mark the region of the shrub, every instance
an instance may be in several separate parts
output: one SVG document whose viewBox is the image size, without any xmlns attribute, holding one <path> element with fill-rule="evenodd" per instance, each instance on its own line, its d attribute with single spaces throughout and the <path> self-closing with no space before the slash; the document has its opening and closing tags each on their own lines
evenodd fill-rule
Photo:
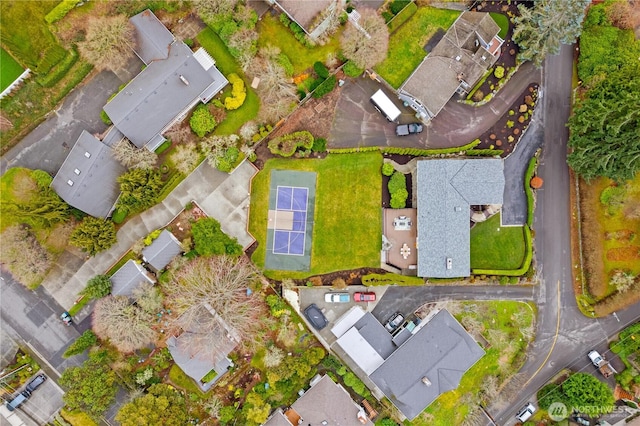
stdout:
<svg viewBox="0 0 640 426">
<path fill-rule="evenodd" d="M 206 256 L 226 254 L 234 256 L 239 256 L 242 252 L 242 248 L 237 242 L 236 238 L 231 238 L 222 231 L 219 222 L 213 218 L 203 218 L 194 223 L 192 227 L 192 233 L 195 246 L 195 251 L 202 256 Z"/>
<path fill-rule="evenodd" d="M 394 16 L 391 12 L 387 11 L 383 11 L 381 15 L 386 23 L 390 22 L 393 18 Z"/>
<path fill-rule="evenodd" d="M 227 78 L 232 85 L 232 95 L 224 100 L 224 105 L 225 109 L 230 110 L 234 110 L 240 107 L 244 102 L 246 98 L 246 89 L 244 81 L 235 73 L 232 73 L 227 76 Z"/>
<path fill-rule="evenodd" d="M 126 217 L 128 212 L 127 212 L 126 208 L 120 207 L 115 209 L 112 215 L 112 220 L 115 224 L 119 224 L 123 222 Z"/>
<path fill-rule="evenodd" d="M 513 128 L 514 124 L 515 124 L 514 121 L 510 120 L 508 120 L 506 124 L 507 127 L 509 128 Z"/>
<path fill-rule="evenodd" d="M 271 315 L 277 318 L 281 317 L 281 316 L 289 311 L 287 304 L 285 303 L 283 299 L 276 295 L 271 294 L 266 297 L 266 302 L 270 309 Z"/>
<path fill-rule="evenodd" d="M 286 54 L 282 53 L 281 53 L 276 57 L 275 62 L 282 67 L 284 71 L 286 76 L 290 77 L 293 76 L 294 72 L 294 68 L 292 63 L 290 59 Z"/>
<path fill-rule="evenodd" d="M 67 13 L 73 9 L 79 1 L 77 0 L 62 0 L 59 4 L 52 9 L 44 18 L 47 23 L 51 24 L 60 20 L 65 17 Z"/>
<path fill-rule="evenodd" d="M 389 8 L 390 12 L 394 15 L 398 14 L 405 7 L 410 3 L 411 3 L 411 0 L 395 0 L 390 4 Z"/>
<path fill-rule="evenodd" d="M 311 148 L 312 152 L 325 152 L 326 150 L 326 146 L 327 142 L 326 139 L 322 138 L 315 138 L 315 139 Z"/>
<path fill-rule="evenodd" d="M 320 98 L 325 95 L 329 93 L 333 90 L 335 86 L 337 81 L 336 76 L 332 75 L 321 83 L 314 91 L 312 96 L 315 98 Z"/>
<path fill-rule="evenodd" d="M 389 192 L 392 194 L 396 192 L 400 189 L 406 189 L 406 179 L 404 174 L 396 170 L 392 175 L 389 181 L 388 186 Z"/>
<path fill-rule="evenodd" d="M 200 137 L 204 137 L 208 133 L 214 130 L 217 124 L 215 119 L 212 115 L 208 109 L 207 105 L 199 105 L 194 111 L 190 119 L 190 126 L 193 132 Z"/>
<path fill-rule="evenodd" d="M 421 278 L 417 277 L 406 276 L 394 274 L 367 274 L 362 277 L 362 284 L 366 286 L 398 285 L 423 285 L 425 281 Z"/>
<path fill-rule="evenodd" d="M 504 67 L 500 66 L 497 66 L 494 71 L 494 76 L 499 79 L 503 78 L 505 74 L 505 70 Z"/>
<path fill-rule="evenodd" d="M 295 132 L 275 138 L 269 141 L 268 146 L 269 150 L 274 154 L 280 155 L 284 157 L 289 157 L 293 155 L 298 148 L 309 149 L 313 146 L 314 139 L 311 133 L 307 131 L 298 131 L 300 132 Z"/>
<path fill-rule="evenodd" d="M 347 76 L 352 77 L 357 77 L 361 75 L 364 71 L 364 69 L 360 68 L 351 61 L 349 61 L 344 64 L 343 69 L 344 72 Z"/>
<path fill-rule="evenodd" d="M 226 149 L 223 156 L 216 158 L 216 166 L 220 171 L 228 173 L 232 171 L 238 160 L 240 151 L 237 147 L 232 146 Z"/>
<path fill-rule="evenodd" d="M 63 358 L 68 358 L 72 356 L 77 355 L 81 353 L 95 345 L 98 341 L 97 336 L 91 330 L 87 330 L 71 344 L 63 354 Z"/>
<path fill-rule="evenodd" d="M 382 174 L 385 176 L 392 176 L 395 170 L 393 165 L 390 163 L 384 163 L 382 166 Z"/>
<path fill-rule="evenodd" d="M 108 275 L 97 275 L 87 281 L 87 285 L 80 293 L 80 294 L 89 298 L 90 299 L 98 299 L 106 296 L 111 293 L 112 284 Z"/>
<path fill-rule="evenodd" d="M 326 66 L 322 63 L 318 61 L 316 61 L 313 66 L 314 70 L 318 76 L 322 79 L 325 79 L 329 77 L 330 73 Z"/>
<path fill-rule="evenodd" d="M 291 21 L 287 15 L 285 13 L 281 13 L 279 17 L 280 22 L 284 25 L 284 26 L 289 27 Z"/>
<path fill-rule="evenodd" d="M 600 197 L 600 203 L 605 206 L 610 206 L 617 205 L 623 202 L 626 194 L 626 189 L 622 186 L 609 186 L 602 191 Z"/>
<path fill-rule="evenodd" d="M 194 46 L 194 40 L 190 38 L 187 38 L 183 40 L 186 45 L 191 48 Z"/>
</svg>

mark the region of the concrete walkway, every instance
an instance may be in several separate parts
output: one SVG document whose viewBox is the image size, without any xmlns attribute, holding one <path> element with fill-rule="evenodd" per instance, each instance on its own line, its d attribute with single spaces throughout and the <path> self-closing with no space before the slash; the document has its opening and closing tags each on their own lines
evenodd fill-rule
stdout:
<svg viewBox="0 0 640 426">
<path fill-rule="evenodd" d="M 60 259 L 68 259 L 68 263 L 61 261 L 60 266 L 50 273 L 42 284 L 60 305 L 68 309 L 74 304 L 80 291 L 85 287 L 88 280 L 96 275 L 104 274 L 125 254 L 136 241 L 147 236 L 151 232 L 166 225 L 183 210 L 187 203 L 194 201 L 210 216 L 220 221 L 222 230 L 232 236 L 237 238 L 240 244 L 246 247 L 252 243 L 253 239 L 246 229 L 249 198 L 249 181 L 258 170 L 249 162 L 245 161 L 230 174 L 220 172 L 204 162 L 172 191 L 162 202 L 129 220 L 117 233 L 117 243 L 108 250 L 87 259 L 82 259 L 77 252 L 65 252 Z M 89 314 L 90 308 L 76 316 L 75 321 L 81 321 Z"/>
</svg>

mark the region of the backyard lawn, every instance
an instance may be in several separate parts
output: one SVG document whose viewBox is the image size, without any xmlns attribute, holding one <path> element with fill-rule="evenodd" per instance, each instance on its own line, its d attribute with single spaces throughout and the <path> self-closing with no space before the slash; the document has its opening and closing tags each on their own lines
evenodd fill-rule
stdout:
<svg viewBox="0 0 640 426">
<path fill-rule="evenodd" d="M 450 309 L 451 313 L 462 323 L 467 325 L 475 323 L 483 336 L 490 344 L 484 356 L 464 374 L 457 389 L 442 394 L 418 417 L 410 425 L 446 426 L 452 424 L 466 424 L 465 418 L 478 402 L 490 403 L 495 396 L 490 394 L 489 389 L 485 389 L 488 376 L 494 376 L 497 380 L 497 385 L 501 384 L 518 370 L 524 360 L 523 353 L 533 333 L 533 320 L 535 313 L 531 306 L 524 302 L 510 301 L 501 301 L 475 302 L 457 302 Z M 485 393 L 484 402 L 481 394 Z"/>
<path fill-rule="evenodd" d="M 382 181 L 381 176 L 382 156 L 378 152 L 353 154 L 333 154 L 324 159 L 273 159 L 268 161 L 263 170 L 253 179 L 250 211 L 249 230 L 260 244 L 251 259 L 260 267 L 264 267 L 270 174 L 273 169 L 312 171 L 317 173 L 315 214 L 312 241 L 311 268 L 309 272 L 288 272 L 281 275 L 299 278 L 327 272 L 365 267 L 378 267 L 380 263 L 381 235 L 381 215 L 380 198 Z"/>
<path fill-rule="evenodd" d="M 328 58 L 335 55 L 340 49 L 339 42 L 340 32 L 334 34 L 330 42 L 322 46 L 319 45 L 311 49 L 304 46 L 296 40 L 292 32 L 271 15 L 267 14 L 258 22 L 257 28 L 259 35 L 258 44 L 259 48 L 269 44 L 279 47 L 284 54 L 288 56 L 292 63 L 294 68 L 294 74 L 298 74 L 313 66 L 316 61 L 326 63 Z"/>
<path fill-rule="evenodd" d="M 525 243 L 523 227 L 500 227 L 500 214 L 496 214 L 485 222 L 476 224 L 471 230 L 470 243 L 470 260 L 472 269 L 514 270 L 520 268 L 524 260 L 525 254 Z"/>
<path fill-rule="evenodd" d="M 424 46 L 435 33 L 439 29 L 447 30 L 459 15 L 459 12 L 450 10 L 422 7 L 406 22 L 390 36 L 387 59 L 375 67 L 375 71 L 379 74 L 392 86 L 397 89 L 408 77 L 421 62 L 426 55 Z"/>
<path fill-rule="evenodd" d="M 230 73 L 237 73 L 245 82 L 247 90 L 247 96 L 242 106 L 235 110 L 228 111 L 224 120 L 214 129 L 214 134 L 219 135 L 235 134 L 242 125 L 256 117 L 260 105 L 258 96 L 250 86 L 251 82 L 247 79 L 234 58 L 229 52 L 227 48 L 217 34 L 210 28 L 206 28 L 195 38 L 215 60 L 217 68 L 227 77 Z M 230 94 L 231 88 L 229 84 L 223 94 Z"/>
<path fill-rule="evenodd" d="M 3 47 L 0 51 L 0 63 L 2 66 L 0 70 L 0 91 L 2 91 L 8 87 L 17 77 L 19 77 L 24 70 L 20 65 Z"/>
<path fill-rule="evenodd" d="M 498 36 L 504 40 L 508 32 L 509 26 L 509 18 L 505 15 L 501 13 L 495 12 L 490 12 L 491 17 L 493 18 L 500 28 L 500 32 L 499 32 Z"/>
</svg>

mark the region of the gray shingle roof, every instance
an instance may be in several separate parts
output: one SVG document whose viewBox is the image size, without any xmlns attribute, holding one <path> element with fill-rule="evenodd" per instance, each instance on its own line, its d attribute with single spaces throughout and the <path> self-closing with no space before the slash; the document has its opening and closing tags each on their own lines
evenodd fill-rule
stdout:
<svg viewBox="0 0 640 426">
<path fill-rule="evenodd" d="M 148 263 L 155 271 L 159 271 L 165 268 L 170 263 L 172 259 L 183 252 L 179 242 L 172 233 L 164 229 L 157 238 L 148 246 L 142 250 L 142 254 L 144 261 Z"/>
<path fill-rule="evenodd" d="M 464 373 L 484 355 L 484 351 L 447 310 L 441 310 L 388 358 L 370 377 L 374 382 L 408 419 L 413 420 L 442 393 L 457 388 Z M 425 376 L 430 385 L 423 383 Z"/>
<path fill-rule="evenodd" d="M 219 92 L 228 82 L 215 66 L 213 60 L 202 48 L 194 53 L 183 41 L 176 40 L 168 46 L 168 57 L 153 61 L 117 95 L 104 106 L 104 110 L 118 129 L 135 145 L 139 148 L 146 146 L 150 141 L 162 141 L 160 134 L 181 115 L 200 102 L 207 102 L 214 94 Z M 133 21 L 146 32 L 138 36 L 156 36 L 159 31 L 156 22 L 151 18 L 137 15 Z M 164 44 L 166 36 L 160 35 L 160 40 L 154 39 L 143 44 L 147 50 L 157 51 L 156 47 Z"/>
<path fill-rule="evenodd" d="M 51 186 L 60 197 L 70 205 L 92 216 L 99 217 L 106 217 L 110 212 L 120 193 L 120 189 L 116 179 L 125 172 L 125 168 L 112 156 L 111 149 L 86 131 L 83 131 L 52 181 Z"/>
<path fill-rule="evenodd" d="M 135 49 L 135 52 L 146 65 L 155 60 L 167 59 L 169 52 L 169 47 L 175 39 L 173 35 L 158 19 L 149 9 L 148 9 L 130 18 L 131 24 L 135 27 L 137 44 Z"/>
<path fill-rule="evenodd" d="M 436 116 L 453 95 L 461 84 L 460 78 L 465 82 L 463 86 L 468 90 L 473 87 L 497 58 L 486 50 L 487 45 L 500 31 L 499 27 L 488 13 L 473 12 L 465 11 L 458 18 L 440 41 L 401 86 L 399 90 L 399 97 L 428 118 Z"/>
<path fill-rule="evenodd" d="M 154 284 L 153 280 L 149 275 L 145 268 L 133 260 L 130 259 L 109 278 L 112 284 L 112 289 L 111 293 L 114 295 L 119 295 L 132 296 L 134 289 L 138 287 L 141 283 L 146 282 Z"/>
<path fill-rule="evenodd" d="M 471 205 L 502 204 L 504 187 L 503 161 L 499 159 L 439 159 L 419 161 L 417 166 L 418 206 L 418 276 L 447 278 L 470 276 L 470 238 L 469 209 Z M 447 258 L 451 258 L 451 269 L 447 269 Z"/>
</svg>

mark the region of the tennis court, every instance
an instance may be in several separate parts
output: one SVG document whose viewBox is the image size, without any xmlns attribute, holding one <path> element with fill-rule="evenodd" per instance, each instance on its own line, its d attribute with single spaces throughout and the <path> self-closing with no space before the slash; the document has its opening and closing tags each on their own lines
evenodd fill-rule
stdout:
<svg viewBox="0 0 640 426">
<path fill-rule="evenodd" d="M 311 240 L 313 222 L 313 215 L 315 207 L 315 195 L 316 173 L 310 172 L 300 172 L 281 170 L 272 170 L 271 177 L 269 207 L 267 231 L 267 246 L 265 264 L 266 269 L 303 271 L 310 270 Z"/>
</svg>

